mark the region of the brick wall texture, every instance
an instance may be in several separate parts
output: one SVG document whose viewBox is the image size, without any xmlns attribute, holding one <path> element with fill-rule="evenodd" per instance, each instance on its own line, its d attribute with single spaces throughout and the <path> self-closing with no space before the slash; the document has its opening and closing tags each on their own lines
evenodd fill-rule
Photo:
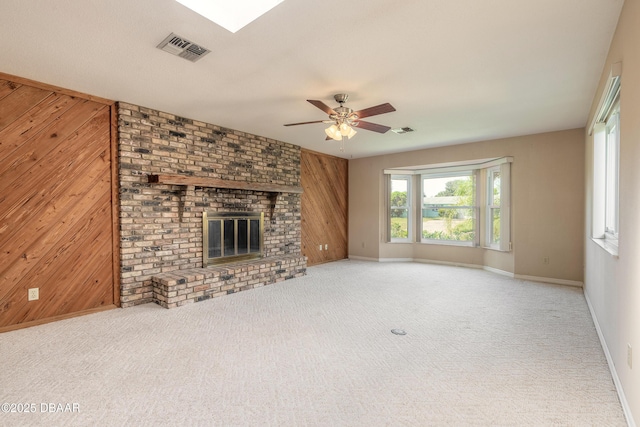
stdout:
<svg viewBox="0 0 640 427">
<path fill-rule="evenodd" d="M 120 174 L 121 270 L 121 304 L 125 307 L 153 301 L 152 276 L 175 271 L 202 267 L 202 212 L 229 212 L 260 211 L 265 213 L 264 238 L 264 256 L 271 258 L 301 256 L 301 194 L 281 193 L 271 217 L 271 195 L 266 192 L 171 185 L 149 184 L 147 175 L 166 173 L 221 179 L 295 186 L 300 186 L 300 147 L 290 144 L 126 103 L 120 102 L 118 106 L 119 164 Z"/>
</svg>

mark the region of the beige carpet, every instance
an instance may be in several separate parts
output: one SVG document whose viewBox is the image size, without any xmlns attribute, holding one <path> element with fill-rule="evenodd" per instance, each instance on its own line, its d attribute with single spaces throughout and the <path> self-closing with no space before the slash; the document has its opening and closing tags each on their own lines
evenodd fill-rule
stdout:
<svg viewBox="0 0 640 427">
<path fill-rule="evenodd" d="M 462 426 L 466 425 L 623 426 L 626 422 L 581 289 L 516 280 L 475 269 L 410 263 L 379 264 L 356 261 L 343 261 L 310 268 L 306 277 L 171 310 L 149 305 L 95 314 L 0 335 L 0 403 L 35 404 L 36 413 L 0 413 L 0 425 L 102 425 L 337 426 Z M 51 402 L 57 410 L 76 404 L 79 412 L 51 412 Z M 391 334 L 393 328 L 405 329 L 405 336 Z"/>
</svg>

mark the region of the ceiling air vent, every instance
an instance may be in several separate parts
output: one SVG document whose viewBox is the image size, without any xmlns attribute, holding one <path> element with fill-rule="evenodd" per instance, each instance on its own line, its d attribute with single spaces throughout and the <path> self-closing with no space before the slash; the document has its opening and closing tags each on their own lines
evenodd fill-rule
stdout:
<svg viewBox="0 0 640 427">
<path fill-rule="evenodd" d="M 398 128 L 390 129 L 397 134 L 403 134 L 407 133 L 412 132 L 415 130 L 409 127 L 401 127 L 403 128 Z"/>
<path fill-rule="evenodd" d="M 210 50 L 193 43 L 186 39 L 173 33 L 172 33 L 164 39 L 157 47 L 157 48 L 188 60 L 192 62 L 195 62 L 210 52 Z"/>
</svg>

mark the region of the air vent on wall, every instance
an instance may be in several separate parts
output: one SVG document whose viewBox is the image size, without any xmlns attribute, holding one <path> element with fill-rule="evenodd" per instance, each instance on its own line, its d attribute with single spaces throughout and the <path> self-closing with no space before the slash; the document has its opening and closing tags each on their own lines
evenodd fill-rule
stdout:
<svg viewBox="0 0 640 427">
<path fill-rule="evenodd" d="M 397 128 L 391 129 L 391 131 L 396 133 L 397 134 L 403 134 L 414 131 L 412 128 L 408 127 L 404 127 L 400 128 Z"/>
<path fill-rule="evenodd" d="M 195 62 L 210 52 L 210 50 L 195 44 L 182 37 L 172 33 L 164 39 L 157 47 L 162 50 L 190 61 Z"/>
</svg>

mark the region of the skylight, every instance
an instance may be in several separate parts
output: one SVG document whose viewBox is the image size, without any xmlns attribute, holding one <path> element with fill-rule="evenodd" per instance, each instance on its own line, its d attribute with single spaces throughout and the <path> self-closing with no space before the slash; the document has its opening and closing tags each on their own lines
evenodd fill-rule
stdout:
<svg viewBox="0 0 640 427">
<path fill-rule="evenodd" d="M 264 14 L 285 0 L 175 0 L 183 5 L 217 24 L 231 32 L 234 33 Z"/>
</svg>

